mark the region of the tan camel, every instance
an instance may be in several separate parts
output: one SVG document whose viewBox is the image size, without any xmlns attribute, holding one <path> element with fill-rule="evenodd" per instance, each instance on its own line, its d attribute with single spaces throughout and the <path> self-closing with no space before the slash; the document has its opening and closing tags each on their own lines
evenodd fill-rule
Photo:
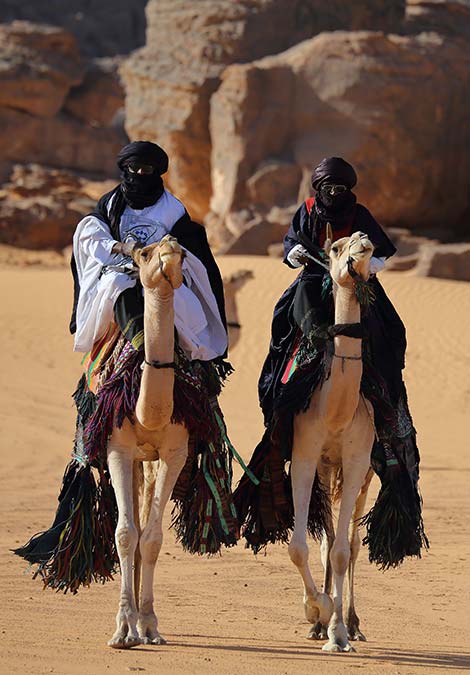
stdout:
<svg viewBox="0 0 470 675">
<path fill-rule="evenodd" d="M 187 456 L 188 434 L 183 426 L 170 423 L 173 407 L 174 370 L 172 364 L 174 357 L 174 324 L 173 293 L 183 282 L 181 265 L 183 253 L 175 238 L 167 235 L 160 242 L 135 251 L 133 257 L 139 268 L 140 279 L 144 289 L 144 315 L 145 359 L 134 424 L 126 420 L 121 429 L 115 428 L 108 443 L 108 463 L 118 506 L 118 521 L 115 534 L 121 572 L 121 588 L 116 630 L 108 645 L 115 648 L 128 648 L 140 644 L 162 644 L 165 640 L 159 635 L 157 618 L 153 606 L 153 575 L 163 539 L 162 521 L 164 510 Z M 147 522 L 141 525 L 139 520 L 137 491 L 141 460 L 146 468 L 144 501 Z M 158 471 L 152 464 L 158 459 Z"/>
<path fill-rule="evenodd" d="M 340 652 L 355 651 L 348 640 L 348 629 L 350 639 L 365 639 L 359 629 L 359 620 L 355 612 L 353 592 L 354 568 L 359 549 L 358 520 L 363 512 L 368 486 L 372 476 L 370 461 L 374 437 L 373 406 L 359 393 L 362 373 L 361 339 L 337 335 L 334 339 L 334 355 L 332 359 L 330 376 L 314 394 L 308 410 L 295 416 L 291 471 L 295 521 L 295 525 L 289 548 L 290 557 L 302 576 L 304 587 L 304 607 L 307 620 L 315 625 L 309 633 L 309 638 L 322 638 L 326 627 L 329 640 L 323 647 L 324 651 Z M 369 266 L 374 247 L 365 235 L 359 232 L 331 244 L 331 230 L 324 248 L 330 257 L 330 272 L 334 283 L 335 325 L 360 323 L 360 306 L 355 295 L 355 282 L 349 271 L 349 264 L 364 281 L 369 278 Z M 325 574 L 323 593 L 318 591 L 308 566 L 307 525 L 310 497 L 316 470 L 324 486 L 331 486 L 340 475 L 342 482 L 339 512 L 335 536 L 332 521 L 323 538 L 321 551 Z M 349 595 L 348 628 L 344 625 L 342 604 L 344 576 L 348 569 Z M 332 568 L 333 602 L 329 594 L 331 579 L 329 562 Z M 348 539 L 348 531 L 352 517 L 351 535 Z"/>
<path fill-rule="evenodd" d="M 243 269 L 235 272 L 228 276 L 223 278 L 225 299 L 225 304 L 228 334 L 229 348 L 233 349 L 240 339 L 241 330 L 236 299 L 237 294 L 245 284 L 249 280 L 254 278 L 254 273 L 250 270 Z"/>
</svg>

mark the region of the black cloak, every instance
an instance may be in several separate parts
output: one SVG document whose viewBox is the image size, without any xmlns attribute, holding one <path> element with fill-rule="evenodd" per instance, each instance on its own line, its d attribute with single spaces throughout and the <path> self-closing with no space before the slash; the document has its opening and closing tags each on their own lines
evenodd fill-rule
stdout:
<svg viewBox="0 0 470 675">
<path fill-rule="evenodd" d="M 324 306 L 321 294 L 325 269 L 318 264 L 312 262 L 305 266 L 297 278 L 284 293 L 275 306 L 269 352 L 262 369 L 258 384 L 259 398 L 267 425 L 272 416 L 274 402 L 280 392 L 282 375 L 286 367 L 291 351 L 290 347 L 302 321 L 302 315 L 313 307 L 319 310 L 315 318 L 321 323 L 328 320 L 329 308 Z M 371 282 L 377 298 L 367 316 L 363 319 L 370 344 L 371 351 L 375 364 L 387 383 L 393 400 L 398 400 L 403 388 L 401 372 L 404 366 L 404 355 L 406 347 L 406 336 L 405 327 L 376 276 Z M 310 245 L 312 251 L 319 250 L 321 221 L 316 216 L 312 207 L 313 200 L 308 200 L 299 207 L 284 239 L 285 254 L 284 263 L 293 268 L 287 259 L 288 252 L 297 244 Z M 374 257 L 391 257 L 397 250 L 381 227 L 366 208 L 360 204 L 356 204 L 352 216 L 350 232 L 360 231 L 365 233 L 375 246 Z"/>
</svg>

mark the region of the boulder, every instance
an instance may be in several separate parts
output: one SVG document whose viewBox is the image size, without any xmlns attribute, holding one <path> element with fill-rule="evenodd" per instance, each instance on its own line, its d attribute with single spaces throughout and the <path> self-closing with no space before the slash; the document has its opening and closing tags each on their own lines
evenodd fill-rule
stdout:
<svg viewBox="0 0 470 675">
<path fill-rule="evenodd" d="M 82 217 L 92 210 L 98 196 L 111 189 L 113 184 L 108 181 L 94 181 L 71 172 L 32 164 L 25 166 L 16 164 L 8 183 L 4 184 L 0 190 L 0 243 L 18 246 L 24 249 L 54 249 L 58 251 L 70 245 L 75 227 Z"/>
<path fill-rule="evenodd" d="M 119 58 L 102 58 L 91 61 L 81 84 L 71 89 L 64 103 L 64 110 L 80 121 L 95 127 L 107 127 L 116 125 L 117 114 L 124 108 L 124 91 L 118 74 Z"/>
<path fill-rule="evenodd" d="M 84 124 L 69 115 L 61 113 L 52 118 L 35 117 L 23 112 L 6 108 L 0 108 L 0 143 L 3 149 L 0 173 L 5 178 L 14 163 L 36 163 L 59 168 L 67 168 L 82 172 L 110 177 L 118 175 L 116 164 L 116 156 L 121 147 L 128 141 L 123 131 L 112 128 L 102 128 Z"/>
<path fill-rule="evenodd" d="M 421 248 L 419 259 L 414 272 L 419 276 L 426 276 L 463 281 L 470 281 L 470 242 L 465 243 L 449 244 L 430 244 Z"/>
<path fill-rule="evenodd" d="M 470 3 L 465 0 L 407 0 L 404 24 L 404 32 L 411 34 L 415 34 L 423 32 L 436 32 L 455 39 L 459 38 L 468 41 L 470 37 Z"/>
<path fill-rule="evenodd" d="M 112 56 L 118 54 L 126 54 L 145 43 L 145 7 L 147 0 L 102 0 L 95 2 L 88 0 L 30 0 L 3 0 L 0 4 L 0 22 L 10 22 L 16 19 L 62 27 L 76 38 L 83 54 L 89 57 L 102 56 Z"/>
<path fill-rule="evenodd" d="M 35 116 L 51 118 L 60 110 L 71 87 L 79 84 L 83 77 L 83 67 L 77 43 L 73 36 L 59 28 L 41 25 L 36 25 L 26 22 L 16 21 L 8 25 L 0 25 L 0 106 L 23 111 Z"/>
<path fill-rule="evenodd" d="M 470 196 L 466 188 L 470 167 L 470 157 L 467 152 L 470 129 L 465 119 L 469 104 L 470 57 L 463 44 L 432 33 L 410 36 L 388 35 L 376 32 L 338 32 L 320 34 L 282 53 L 247 64 L 230 65 L 223 73 L 221 85 L 211 100 L 212 178 L 211 219 L 226 224 L 229 213 L 251 209 L 250 177 L 255 175 L 264 161 L 295 163 L 303 174 L 299 184 L 300 199 L 307 197 L 311 168 L 327 155 L 343 156 L 355 166 L 359 177 L 356 193 L 378 220 L 387 226 L 406 226 L 414 230 L 447 231 L 447 236 L 465 231 Z M 264 211 L 258 207 L 258 217 L 264 219 Z"/>
<path fill-rule="evenodd" d="M 133 54 L 123 65 L 121 70 L 126 90 L 126 130 L 131 138 L 153 140 L 162 145 L 170 156 L 170 169 L 166 179 L 169 186 L 184 202 L 195 218 L 202 219 L 207 213 L 212 190 L 210 175 L 211 140 L 209 134 L 209 104 L 211 96 L 218 88 L 222 71 L 229 64 L 249 61 L 284 50 L 300 41 L 324 30 L 365 28 L 381 30 L 396 30 L 403 20 L 405 5 L 404 0 L 392 0 L 386 3 L 376 0 L 358 0 L 352 4 L 334 0 L 326 4 L 319 0 L 198 0 L 196 12 L 194 3 L 187 0 L 150 0 L 147 6 L 147 31 L 146 46 Z"/>
</svg>

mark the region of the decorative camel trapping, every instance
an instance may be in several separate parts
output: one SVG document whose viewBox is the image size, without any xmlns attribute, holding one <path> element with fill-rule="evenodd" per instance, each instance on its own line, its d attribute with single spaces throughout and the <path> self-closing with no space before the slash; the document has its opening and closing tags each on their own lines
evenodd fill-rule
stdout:
<svg viewBox="0 0 470 675">
<path fill-rule="evenodd" d="M 243 534 L 255 553 L 269 542 L 288 541 L 289 555 L 303 579 L 305 616 L 314 625 L 307 636 L 312 639 L 329 638 L 323 649 L 327 651 L 354 651 L 349 640 L 364 640 L 354 603 L 354 570 L 360 546 L 358 529 L 362 519 L 367 528 L 365 543 L 369 543 L 369 558 L 384 568 L 400 564 L 407 555 L 420 556 L 421 548 L 428 545 L 421 518 L 421 502 L 417 487 L 415 434 L 405 400 L 400 400 L 397 411 L 390 403 L 383 381 L 367 360 L 363 337 L 363 316 L 373 299 L 373 288 L 368 284 L 370 259 L 374 248 L 367 236 L 359 232 L 332 243 L 330 228 L 324 250 L 315 251 L 316 259 L 330 271 L 323 279 L 323 296 L 332 299 L 334 324 L 314 325 L 307 337 L 299 330 L 291 347 L 291 357 L 282 378 L 283 388 L 275 404 L 273 416 L 248 466 L 261 483 L 257 487 L 243 476 L 234 495 Z M 319 591 L 310 572 L 307 533 L 321 540 L 321 556 L 325 571 L 323 591 Z M 383 482 L 376 503 L 367 516 L 363 517 L 368 488 L 373 474 L 371 462 Z M 346 625 L 343 616 L 343 588 L 346 571 L 349 579 L 348 607 Z M 340 506 L 335 530 L 330 505 L 332 501 Z"/>
<path fill-rule="evenodd" d="M 55 521 L 48 531 L 37 536 L 15 552 L 33 563 L 38 563 L 45 585 L 60 590 L 76 592 L 80 585 L 111 579 L 118 561 L 121 573 L 121 588 L 116 630 L 108 644 L 115 648 L 128 648 L 140 644 L 162 644 L 153 603 L 153 577 L 163 538 L 162 521 L 165 508 L 170 497 L 174 500 L 173 523 L 177 536 L 187 550 L 194 553 L 216 553 L 222 545 L 234 545 L 240 536 L 231 491 L 231 460 L 236 453 L 227 438 L 224 419 L 216 401 L 223 379 L 231 370 L 227 362 L 189 362 L 175 342 L 173 294 L 183 281 L 182 268 L 183 251 L 175 239 L 168 234 L 158 243 L 136 250 L 133 257 L 138 267 L 144 294 L 144 350 L 138 351 L 119 332 L 102 347 L 107 354 L 99 368 L 97 394 L 90 390 L 85 375 L 75 393 L 78 415 L 74 454 L 65 474 Z M 142 507 L 139 516 L 139 490 L 143 492 Z"/>
</svg>

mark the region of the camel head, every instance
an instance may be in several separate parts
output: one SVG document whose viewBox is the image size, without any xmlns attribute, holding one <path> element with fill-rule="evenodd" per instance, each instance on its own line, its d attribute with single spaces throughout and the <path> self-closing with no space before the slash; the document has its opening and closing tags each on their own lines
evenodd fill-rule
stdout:
<svg viewBox="0 0 470 675">
<path fill-rule="evenodd" d="M 165 235 L 159 242 L 140 248 L 136 248 L 132 253 L 132 257 L 139 269 L 140 280 L 145 289 L 151 289 L 161 288 L 163 290 L 169 290 L 169 285 L 173 289 L 179 288 L 183 284 L 182 263 L 185 254 L 175 238 L 169 235 Z"/>
<path fill-rule="evenodd" d="M 327 238 L 324 248 L 328 255 L 330 260 L 330 273 L 333 280 L 339 286 L 354 286 L 354 276 L 359 275 L 364 281 L 368 280 L 370 273 L 370 260 L 373 254 L 374 247 L 367 235 L 359 231 L 354 233 L 349 237 L 344 237 L 332 243 L 332 237 L 331 228 L 327 233 Z"/>
</svg>

